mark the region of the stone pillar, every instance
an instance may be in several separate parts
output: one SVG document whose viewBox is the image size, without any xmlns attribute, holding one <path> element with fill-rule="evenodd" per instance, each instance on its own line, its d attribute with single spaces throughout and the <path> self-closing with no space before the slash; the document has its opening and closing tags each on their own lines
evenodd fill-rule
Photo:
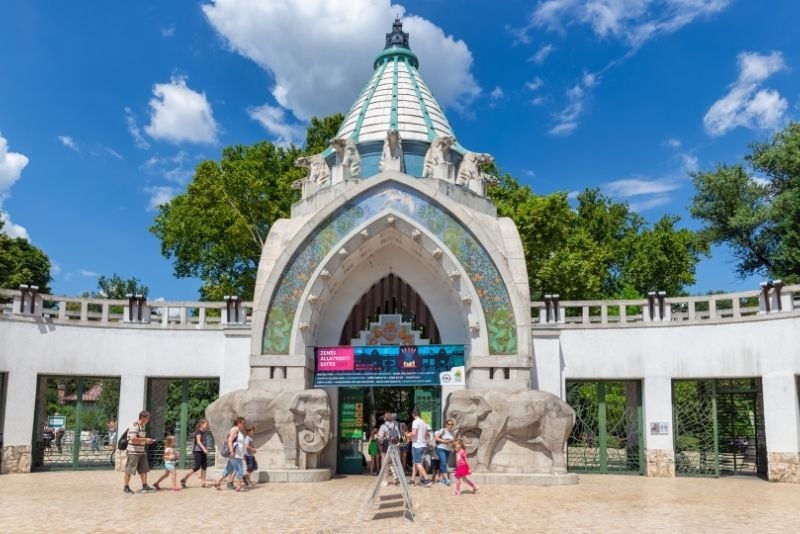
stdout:
<svg viewBox="0 0 800 534">
<path fill-rule="evenodd" d="M 800 483 L 800 409 L 798 402 L 797 377 L 792 374 L 770 374 L 762 377 L 768 470 L 769 481 L 777 482 Z"/>
<path fill-rule="evenodd" d="M 30 472 L 31 468 L 32 454 L 31 440 L 33 431 L 35 412 L 37 377 L 35 373 L 19 371 L 8 372 L 6 403 L 6 414 L 4 425 L 2 460 L 2 473 L 13 473 Z"/>
<path fill-rule="evenodd" d="M 650 477 L 675 477 L 675 468 L 672 405 L 672 382 L 670 377 L 650 377 L 643 380 L 643 402 L 645 442 L 645 474 Z M 649 431 L 651 423 L 657 423 L 666 421 L 668 432 L 662 435 L 653 434 Z"/>
<path fill-rule="evenodd" d="M 531 371 L 531 388 L 549 392 L 565 401 L 564 365 L 562 361 L 560 343 L 560 331 L 550 330 L 534 330 L 532 334 L 534 365 Z"/>
</svg>

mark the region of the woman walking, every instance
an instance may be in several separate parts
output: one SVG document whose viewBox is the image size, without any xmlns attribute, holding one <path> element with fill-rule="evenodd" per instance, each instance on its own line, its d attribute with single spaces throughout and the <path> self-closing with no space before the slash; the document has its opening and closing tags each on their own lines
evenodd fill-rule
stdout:
<svg viewBox="0 0 800 534">
<path fill-rule="evenodd" d="M 206 419 L 201 418 L 198 422 L 194 434 L 194 442 L 193 447 L 194 465 L 192 470 L 183 477 L 180 481 L 182 487 L 186 489 L 188 479 L 199 470 L 200 472 L 201 487 L 206 487 L 206 477 L 208 450 L 206 446 L 206 438 L 209 424 Z"/>
</svg>

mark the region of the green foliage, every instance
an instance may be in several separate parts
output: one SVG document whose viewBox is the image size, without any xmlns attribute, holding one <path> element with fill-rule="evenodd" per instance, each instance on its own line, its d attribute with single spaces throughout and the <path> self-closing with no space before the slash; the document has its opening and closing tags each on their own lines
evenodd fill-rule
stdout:
<svg viewBox="0 0 800 534">
<path fill-rule="evenodd" d="M 163 256 L 173 259 L 174 272 L 177 277 L 196 277 L 202 279 L 201 298 L 208 300 L 221 300 L 227 293 L 252 299 L 259 259 L 269 231 L 275 221 L 289 216 L 292 203 L 298 199 L 298 193 L 290 187 L 293 182 L 303 177 L 305 170 L 294 167 L 294 162 L 299 156 L 320 151 L 337 130 L 343 117 L 339 114 L 322 119 L 313 118 L 307 136 L 308 150 L 302 151 L 296 147 L 282 148 L 267 142 L 260 142 L 250 146 L 237 145 L 224 148 L 219 161 L 207 160 L 200 163 L 186 192 L 161 206 L 150 231 L 161 240 L 161 248 Z"/>
<path fill-rule="evenodd" d="M 49 293 L 51 277 L 50 273 L 51 265 L 49 258 L 44 252 L 31 244 L 28 240 L 21 238 L 12 238 L 2 232 L 4 223 L 0 217 L 0 288 L 17 289 L 20 284 L 29 284 L 38 286 L 40 293 Z"/>
<path fill-rule="evenodd" d="M 680 218 L 666 216 L 650 226 L 624 203 L 615 203 L 595 189 L 588 189 L 577 195 L 577 209 L 571 209 L 566 193 L 555 193 L 543 196 L 534 194 L 530 187 L 521 185 L 515 178 L 494 170 L 500 180 L 489 188 L 489 196 L 497 203 L 498 215 L 510 217 L 518 227 L 525 251 L 532 296 L 539 299 L 543 293 L 555 292 L 565 299 L 623 298 L 643 297 L 650 290 L 662 290 L 671 295 L 680 294 L 685 286 L 693 284 L 696 265 L 701 255 L 707 253 L 708 246 L 689 230 L 676 228 Z"/>
<path fill-rule="evenodd" d="M 758 274 L 793 282 L 800 281 L 800 123 L 791 123 L 768 142 L 754 142 L 743 162 L 733 165 L 720 164 L 712 171 L 697 172 L 692 174 L 696 190 L 691 209 L 692 215 L 705 223 L 701 235 L 707 243 L 728 244 L 738 261 L 737 270 L 741 276 Z"/>
<path fill-rule="evenodd" d="M 134 277 L 128 279 L 124 279 L 115 273 L 110 277 L 100 276 L 98 280 L 98 292 L 92 294 L 93 297 L 99 297 L 117 300 L 127 298 L 128 294 L 148 296 L 149 288 L 141 283 L 141 281 Z"/>
<path fill-rule="evenodd" d="M 219 386 L 218 382 L 214 380 L 188 380 L 188 395 L 187 410 L 188 416 L 187 435 L 191 435 L 198 420 L 205 417 L 205 411 L 208 405 L 218 398 Z M 178 423 L 181 417 L 180 413 L 182 400 L 182 380 L 173 380 L 169 386 L 167 400 L 167 407 L 165 420 L 168 424 L 172 422 Z"/>
</svg>

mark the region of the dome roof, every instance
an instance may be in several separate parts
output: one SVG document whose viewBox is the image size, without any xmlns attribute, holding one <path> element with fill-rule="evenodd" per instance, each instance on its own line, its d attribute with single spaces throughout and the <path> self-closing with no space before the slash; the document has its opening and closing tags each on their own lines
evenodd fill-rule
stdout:
<svg viewBox="0 0 800 534">
<path fill-rule="evenodd" d="M 374 64 L 375 71 L 348 113 L 336 137 L 340 138 L 349 137 L 355 142 L 383 141 L 388 130 L 399 130 L 402 139 L 429 142 L 439 136 L 455 136 L 441 108 L 418 72 L 418 59 L 408 46 L 408 33 L 402 32 L 402 23 L 397 19 L 393 25 L 393 32 L 386 34 L 386 47 L 376 58 Z"/>
</svg>

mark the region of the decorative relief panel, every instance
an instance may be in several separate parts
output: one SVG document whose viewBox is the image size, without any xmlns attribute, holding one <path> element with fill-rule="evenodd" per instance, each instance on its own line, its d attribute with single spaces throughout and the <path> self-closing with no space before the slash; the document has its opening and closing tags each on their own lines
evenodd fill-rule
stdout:
<svg viewBox="0 0 800 534">
<path fill-rule="evenodd" d="M 443 209 L 414 191 L 387 184 L 384 188 L 355 199 L 327 218 L 296 251 L 280 278 L 271 300 L 264 334 L 262 352 L 266 354 L 288 354 L 292 321 L 297 311 L 300 299 L 312 273 L 334 246 L 356 227 L 385 210 L 392 209 L 404 214 L 426 228 L 448 247 L 464 268 L 477 292 L 487 323 L 490 354 L 504 355 L 516 353 L 517 343 L 515 322 L 510 297 L 501 277 L 489 254 L 469 230 Z"/>
</svg>

